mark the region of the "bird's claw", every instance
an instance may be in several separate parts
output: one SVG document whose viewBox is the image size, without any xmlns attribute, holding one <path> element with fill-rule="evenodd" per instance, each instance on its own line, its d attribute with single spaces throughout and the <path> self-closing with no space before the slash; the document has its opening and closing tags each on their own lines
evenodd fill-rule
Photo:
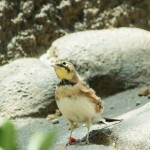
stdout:
<svg viewBox="0 0 150 150">
<path fill-rule="evenodd" d="M 67 144 L 65 145 L 68 146 L 74 144 L 77 140 L 75 138 L 71 137 L 69 137 L 69 140 Z"/>
<path fill-rule="evenodd" d="M 69 141 L 65 146 L 68 146 L 73 144 Z"/>
<path fill-rule="evenodd" d="M 80 144 L 82 145 L 86 145 L 90 144 L 90 142 L 86 140 L 87 141 L 81 141 Z"/>
</svg>

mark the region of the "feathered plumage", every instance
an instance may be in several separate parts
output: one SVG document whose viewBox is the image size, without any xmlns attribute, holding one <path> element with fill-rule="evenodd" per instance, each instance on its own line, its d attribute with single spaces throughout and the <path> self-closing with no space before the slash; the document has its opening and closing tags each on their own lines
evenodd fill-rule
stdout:
<svg viewBox="0 0 150 150">
<path fill-rule="evenodd" d="M 54 66 L 54 68 L 58 77 L 61 81 L 60 82 L 56 88 L 55 94 L 56 102 L 62 114 L 69 122 L 69 124 L 72 131 L 74 128 L 74 124 L 77 123 L 85 123 L 88 129 L 87 142 L 88 144 L 89 142 L 88 138 L 89 134 L 89 130 L 92 123 L 103 110 L 103 106 L 102 101 L 95 93 L 95 91 L 84 84 L 80 81 L 76 73 L 74 66 L 70 63 L 66 61 L 59 61 L 61 62 L 57 62 Z M 70 137 L 71 139 L 71 134 Z"/>
</svg>

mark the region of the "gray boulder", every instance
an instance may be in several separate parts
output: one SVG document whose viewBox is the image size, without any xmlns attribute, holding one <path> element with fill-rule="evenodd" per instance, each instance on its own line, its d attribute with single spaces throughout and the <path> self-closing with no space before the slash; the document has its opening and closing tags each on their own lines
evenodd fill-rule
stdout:
<svg viewBox="0 0 150 150">
<path fill-rule="evenodd" d="M 150 149 L 150 136 L 149 131 L 150 125 L 150 121 L 149 117 L 150 113 L 150 103 L 147 103 L 147 104 L 135 110 L 133 110 L 119 117 L 120 118 L 124 119 L 124 121 L 117 125 L 109 126 L 109 128 L 104 128 L 99 130 L 99 129 L 91 131 L 91 135 L 95 134 L 93 135 L 95 136 L 91 137 L 91 142 L 97 144 L 102 144 L 103 140 L 105 139 L 105 144 L 106 142 L 109 146 L 113 146 L 115 148 L 113 149 L 126 150 L 146 150 Z M 103 135 L 105 135 L 105 138 L 104 137 Z"/>
<path fill-rule="evenodd" d="M 110 137 L 111 137 L 111 143 L 115 143 L 115 144 L 118 149 L 125 150 L 129 149 L 136 150 L 140 149 L 141 150 L 145 150 L 150 149 L 150 136 L 149 132 L 150 126 L 150 118 L 149 120 L 150 112 L 150 103 L 147 103 L 147 104 L 140 108 L 132 111 L 122 116 L 119 117 L 124 118 L 125 121 L 120 124 L 112 129 L 111 130 L 112 133 Z"/>
<path fill-rule="evenodd" d="M 56 40 L 49 49 L 46 54 L 40 58 L 45 61 L 47 60 L 56 61 L 54 60 L 64 59 L 72 62 L 75 66 L 77 70 L 82 77 L 86 81 L 96 90 L 98 94 L 106 96 L 110 95 L 129 88 L 133 88 L 142 84 L 149 84 L 150 69 L 150 33 L 144 30 L 135 28 L 121 28 L 117 29 L 113 29 L 99 30 L 87 31 L 70 34 Z"/>
<path fill-rule="evenodd" d="M 54 69 L 47 65 L 46 65 L 37 59 L 30 58 L 22 59 L 13 62 L 0 68 L 0 116 L 5 117 L 13 117 L 34 116 L 44 116 L 48 113 L 51 113 L 55 111 L 56 107 L 56 105 L 54 101 L 54 92 L 55 86 L 57 83 L 57 78 L 55 75 Z"/>
</svg>

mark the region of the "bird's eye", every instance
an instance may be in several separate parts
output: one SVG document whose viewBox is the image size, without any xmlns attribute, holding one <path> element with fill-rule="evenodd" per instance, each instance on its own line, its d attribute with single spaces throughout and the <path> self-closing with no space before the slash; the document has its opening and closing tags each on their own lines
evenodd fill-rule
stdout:
<svg viewBox="0 0 150 150">
<path fill-rule="evenodd" d="M 66 65 L 66 62 L 61 63 L 64 65 Z"/>
</svg>

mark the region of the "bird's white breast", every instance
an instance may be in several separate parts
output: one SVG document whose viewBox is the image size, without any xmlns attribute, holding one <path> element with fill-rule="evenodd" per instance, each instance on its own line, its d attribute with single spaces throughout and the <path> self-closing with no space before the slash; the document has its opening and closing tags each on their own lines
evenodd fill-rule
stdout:
<svg viewBox="0 0 150 150">
<path fill-rule="evenodd" d="M 75 96 L 77 97 L 71 96 L 73 97 L 68 98 L 70 97 L 65 97 L 57 101 L 57 104 L 60 110 L 65 118 L 68 119 L 72 120 L 72 121 L 81 123 L 86 121 L 87 119 L 91 119 L 97 116 L 96 112 L 95 111 L 95 105 L 89 101 L 87 97 L 82 96 L 79 97 Z"/>
</svg>

